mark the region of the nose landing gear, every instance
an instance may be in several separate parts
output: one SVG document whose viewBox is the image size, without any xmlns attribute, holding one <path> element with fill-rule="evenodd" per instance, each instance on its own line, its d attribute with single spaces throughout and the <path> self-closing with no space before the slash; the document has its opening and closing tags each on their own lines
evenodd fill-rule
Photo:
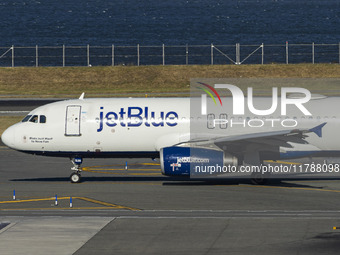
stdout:
<svg viewBox="0 0 340 255">
<path fill-rule="evenodd" d="M 71 158 L 71 163 L 72 161 L 73 167 L 72 166 L 71 170 L 74 171 L 70 176 L 70 179 L 71 183 L 80 183 L 81 181 L 81 176 L 80 174 L 81 170 L 82 158 L 77 158 Z"/>
</svg>

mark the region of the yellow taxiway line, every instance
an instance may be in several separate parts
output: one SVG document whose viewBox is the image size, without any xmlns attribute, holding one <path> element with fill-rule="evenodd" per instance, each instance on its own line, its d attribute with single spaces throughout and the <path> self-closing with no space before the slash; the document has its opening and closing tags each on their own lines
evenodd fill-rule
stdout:
<svg viewBox="0 0 340 255">
<path fill-rule="evenodd" d="M 158 176 L 163 176 L 159 173 L 117 173 L 101 171 L 86 170 L 82 170 L 85 172 L 100 173 L 114 175 L 121 175 L 130 176 L 128 175 L 133 176 L 151 176 L 149 175 Z"/>
<path fill-rule="evenodd" d="M 107 210 L 109 208 L 114 209 L 122 209 L 136 211 L 140 211 L 141 209 L 125 206 L 120 205 L 101 201 L 85 197 L 72 197 L 72 199 L 77 199 L 92 203 L 97 204 L 104 206 Z M 53 201 L 55 200 L 54 196 L 49 198 L 42 198 L 32 199 L 20 200 L 4 201 L 0 201 L 0 204 L 8 204 L 21 203 L 32 202 L 49 201 Z M 59 197 L 58 200 L 70 200 L 70 197 Z M 91 207 L 97 209 L 102 207 Z M 0 209 L 1 210 L 10 210 L 8 209 Z M 17 209 L 20 210 L 27 210 L 25 209 Z M 18 210 L 16 209 L 11 209 L 14 210 Z M 77 207 L 80 208 L 82 207 Z M 85 207 L 88 208 L 90 207 Z"/>
<path fill-rule="evenodd" d="M 147 172 L 152 171 L 159 171 L 160 173 L 160 169 L 135 169 L 127 168 L 129 169 L 121 168 L 100 168 L 88 167 L 84 167 L 83 166 L 82 171 L 128 171 L 126 172 L 131 171 L 143 171 Z"/>
<path fill-rule="evenodd" d="M 60 207 L 58 206 L 51 208 L 26 208 L 8 209 L 0 209 L 0 211 L 30 211 L 47 210 L 89 210 L 108 209 L 112 210 L 117 208 L 109 207 Z"/>
<path fill-rule="evenodd" d="M 159 167 L 161 165 L 158 163 L 136 163 L 132 164 L 128 164 L 127 167 L 129 168 L 125 168 L 125 165 L 121 164 L 103 165 L 91 166 L 82 168 L 82 171 L 87 172 L 98 173 L 114 175 L 138 176 L 161 176 L 161 171 L 162 170 L 153 168 L 149 169 L 135 168 L 136 166 L 155 166 Z M 134 171 L 139 171 L 137 172 L 132 172 Z M 134 168 L 130 168 L 130 167 L 134 167 Z M 116 172 L 113 171 L 118 171 Z"/>
<path fill-rule="evenodd" d="M 266 160 L 263 162 L 270 163 L 276 163 L 281 164 L 296 165 L 301 165 L 302 163 L 293 162 L 281 161 L 270 160 Z"/>
<path fill-rule="evenodd" d="M 315 188 L 311 188 L 293 187 L 286 187 L 274 186 L 256 185 L 241 184 L 240 186 L 250 187 L 261 188 L 266 188 L 279 189 L 283 189 L 300 190 L 314 191 L 327 192 L 340 193 L 340 190 L 333 190 L 325 189 Z"/>
<path fill-rule="evenodd" d="M 141 211 L 141 209 L 134 208 L 120 205 L 109 203 L 93 199 L 85 197 L 75 197 L 81 200 L 102 205 L 109 207 L 113 207 L 119 209 L 125 209 L 135 211 Z"/>
<path fill-rule="evenodd" d="M 55 197 L 50 197 L 52 198 L 47 198 L 31 199 L 21 200 L 5 201 L 0 201 L 0 204 L 7 204 L 16 203 L 33 202 L 46 201 L 50 201 L 55 200 Z M 68 199 L 69 201 L 70 197 L 58 197 L 58 200 L 63 200 Z"/>
</svg>

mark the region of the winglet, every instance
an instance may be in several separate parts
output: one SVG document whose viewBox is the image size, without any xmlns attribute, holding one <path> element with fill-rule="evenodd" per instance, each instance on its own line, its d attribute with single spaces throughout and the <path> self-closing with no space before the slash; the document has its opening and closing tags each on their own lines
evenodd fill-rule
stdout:
<svg viewBox="0 0 340 255">
<path fill-rule="evenodd" d="M 81 100 L 83 100 L 85 95 L 84 91 L 79 98 Z"/>
<path fill-rule="evenodd" d="M 311 129 L 309 129 L 310 132 L 314 132 L 317 136 L 318 134 L 318 137 L 322 137 L 322 128 L 328 123 L 324 122 L 326 123 L 323 123 Z"/>
</svg>

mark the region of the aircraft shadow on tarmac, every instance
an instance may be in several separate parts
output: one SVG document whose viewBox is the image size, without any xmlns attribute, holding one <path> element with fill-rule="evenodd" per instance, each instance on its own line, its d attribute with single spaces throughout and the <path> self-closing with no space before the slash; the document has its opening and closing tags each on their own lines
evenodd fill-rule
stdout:
<svg viewBox="0 0 340 255">
<path fill-rule="evenodd" d="M 121 176 L 117 177 L 82 177 L 82 180 L 80 184 L 84 184 L 94 182 L 158 182 L 162 182 L 162 185 L 167 186 L 207 186 L 224 185 L 226 186 L 231 185 L 252 184 L 250 179 L 245 178 L 233 179 L 221 179 L 207 180 L 191 179 L 180 177 L 170 177 L 160 176 L 154 177 L 143 176 L 145 177 L 137 176 Z M 317 186 L 309 184 L 295 183 L 291 183 L 294 181 L 319 181 L 319 179 L 270 179 L 267 184 L 263 184 L 266 186 L 308 188 L 322 189 L 322 186 Z M 49 177 L 47 178 L 34 178 L 14 179 L 9 180 L 15 182 L 70 182 L 69 178 L 65 177 Z M 325 181 L 331 180 L 334 181 L 340 181 L 340 178 L 334 178 L 330 179 L 321 179 Z"/>
</svg>

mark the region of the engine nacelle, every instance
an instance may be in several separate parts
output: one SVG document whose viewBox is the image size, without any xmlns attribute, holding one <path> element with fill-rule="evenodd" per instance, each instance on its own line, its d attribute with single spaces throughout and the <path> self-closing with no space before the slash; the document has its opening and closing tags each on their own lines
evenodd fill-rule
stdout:
<svg viewBox="0 0 340 255">
<path fill-rule="evenodd" d="M 223 151 L 219 150 L 203 148 L 193 147 L 168 147 L 160 149 L 160 161 L 162 173 L 163 175 L 172 176 L 191 176 L 195 175 L 198 177 L 204 177 L 204 173 L 196 175 L 198 169 L 206 169 L 212 166 L 222 166 L 230 165 L 237 166 L 238 163 L 237 158 L 229 154 L 225 154 Z"/>
</svg>

